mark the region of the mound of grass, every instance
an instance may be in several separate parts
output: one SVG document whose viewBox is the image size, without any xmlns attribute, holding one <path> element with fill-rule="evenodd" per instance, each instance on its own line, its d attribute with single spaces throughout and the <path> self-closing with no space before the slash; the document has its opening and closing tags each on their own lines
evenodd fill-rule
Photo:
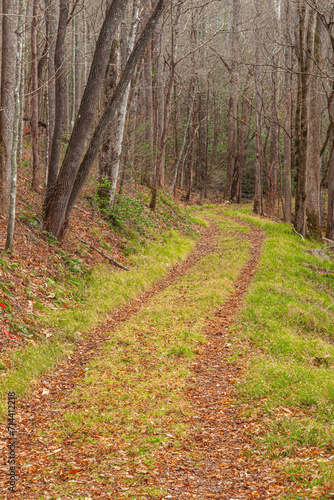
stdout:
<svg viewBox="0 0 334 500">
<path fill-rule="evenodd" d="M 293 232 L 291 226 L 262 220 L 247 214 L 247 210 L 237 212 L 232 210 L 226 213 L 263 227 L 267 235 L 259 270 L 251 287 L 246 306 L 238 319 L 237 330 L 241 336 L 250 340 L 260 349 L 251 360 L 241 391 L 248 401 L 252 399 L 255 413 L 265 415 L 267 430 L 259 441 L 259 452 L 274 459 L 296 484 L 296 490 L 304 498 L 331 498 L 334 486 L 333 468 L 334 434 L 333 422 L 334 410 L 334 263 L 312 255 L 309 251 L 321 245 L 303 240 Z M 296 498 L 292 492 L 290 498 Z"/>
</svg>

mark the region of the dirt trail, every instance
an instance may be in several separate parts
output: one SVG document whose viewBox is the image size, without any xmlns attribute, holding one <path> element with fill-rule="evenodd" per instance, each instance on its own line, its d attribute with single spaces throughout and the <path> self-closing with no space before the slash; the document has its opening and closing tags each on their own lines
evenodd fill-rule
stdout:
<svg viewBox="0 0 334 500">
<path fill-rule="evenodd" d="M 234 385 L 241 375 L 239 366 L 227 362 L 227 358 L 235 352 L 236 346 L 232 344 L 228 329 L 242 306 L 244 297 L 255 273 L 264 237 L 261 229 L 252 227 L 250 235 L 241 235 L 250 239 L 251 247 L 250 256 L 228 299 L 206 325 L 205 332 L 208 341 L 199 360 L 193 365 L 193 375 L 188 388 L 188 395 L 191 402 L 194 416 L 190 419 L 184 419 L 193 429 L 183 442 L 179 453 L 170 453 L 162 457 L 165 474 L 156 482 L 170 492 L 163 498 L 174 499 L 183 499 L 190 498 L 199 500 L 210 498 L 234 500 L 249 499 L 277 499 L 282 492 L 282 486 L 277 482 L 270 467 L 265 467 L 262 459 L 247 458 L 246 453 L 251 445 L 249 435 L 250 427 L 248 422 L 240 417 L 240 408 Z"/>
<path fill-rule="evenodd" d="M 189 381 L 188 396 L 193 408 L 193 417 L 180 416 L 192 429 L 176 453 L 171 437 L 171 446 L 161 452 L 160 463 L 145 479 L 147 485 L 165 489 L 169 493 L 155 499 L 198 499 L 215 498 L 232 500 L 277 498 L 282 491 L 270 468 L 264 468 L 262 459 L 246 458 L 245 451 L 250 447 L 249 424 L 239 417 L 240 407 L 236 407 L 237 398 L 234 385 L 240 376 L 240 368 L 225 359 L 235 351 L 230 342 L 228 329 L 242 305 L 244 296 L 255 273 L 264 237 L 260 229 L 252 227 L 250 234 L 240 233 L 240 238 L 249 239 L 251 244 L 250 256 L 237 281 L 227 301 L 207 323 L 205 330 L 208 342 L 193 367 L 193 376 Z M 62 467 L 68 465 L 78 454 L 83 462 L 90 457 L 85 457 L 83 444 L 78 445 L 70 438 L 59 444 L 52 434 L 52 418 L 61 416 L 70 406 L 70 399 L 74 388 L 83 379 L 87 362 L 100 351 L 106 338 L 105 331 L 109 334 L 133 315 L 156 294 L 168 287 L 171 283 L 189 271 L 197 261 L 209 252 L 214 251 L 217 228 L 205 231 L 203 237 L 187 260 L 171 270 L 167 276 L 135 301 L 113 313 L 111 318 L 101 327 L 93 331 L 90 337 L 80 343 L 71 357 L 53 373 L 43 378 L 42 383 L 20 409 L 18 462 L 34 464 L 32 468 L 18 469 L 19 485 L 15 494 L 5 494 L 0 497 L 25 500 L 78 498 L 78 496 L 59 496 L 52 494 L 58 481 L 62 481 Z M 128 497 L 115 487 L 114 496 L 106 495 L 103 480 L 90 481 L 88 496 L 85 492 L 79 499 L 124 499 Z M 56 454 L 59 464 L 55 477 L 36 482 L 39 467 L 47 468 Z M 7 432 L 3 424 L 0 430 L 0 447 L 6 444 Z M 4 485 L 4 473 L 8 472 L 2 460 L 0 471 L 0 492 Z M 45 431 L 46 439 L 40 439 L 39 431 L 42 427 Z M 152 498 L 139 493 L 135 499 Z"/>
<path fill-rule="evenodd" d="M 16 418 L 18 429 L 17 461 L 18 486 L 14 494 L 8 492 L 8 467 L 6 463 L 8 455 L 7 450 L 8 430 L 5 422 L 1 422 L 0 429 L 0 449 L 1 453 L 0 472 L 0 498 L 18 498 L 25 500 L 38 498 L 35 492 L 41 488 L 41 484 L 37 484 L 33 481 L 38 467 L 45 467 L 49 462 L 48 457 L 55 453 L 56 448 L 60 448 L 59 443 L 55 443 L 52 438 L 51 426 L 53 418 L 60 415 L 70 407 L 69 401 L 74 389 L 83 378 L 85 374 L 85 366 L 93 356 L 97 355 L 103 344 L 112 332 L 140 310 L 153 296 L 165 289 L 180 277 L 184 275 L 204 256 L 214 250 L 216 236 L 218 229 L 212 225 L 210 229 L 202 230 L 202 237 L 186 260 L 172 268 L 165 278 L 156 283 L 153 287 L 131 303 L 113 312 L 107 320 L 98 328 L 91 331 L 89 337 L 82 339 L 78 344 L 73 354 L 53 372 L 44 376 L 40 384 L 35 388 L 30 397 L 18 402 L 18 414 Z M 38 432 L 42 429 L 46 434 L 50 433 L 50 438 L 43 443 Z M 20 467 L 20 463 L 29 461 L 34 466 L 23 471 Z M 66 448 L 62 452 L 58 452 L 59 460 L 66 462 Z"/>
</svg>

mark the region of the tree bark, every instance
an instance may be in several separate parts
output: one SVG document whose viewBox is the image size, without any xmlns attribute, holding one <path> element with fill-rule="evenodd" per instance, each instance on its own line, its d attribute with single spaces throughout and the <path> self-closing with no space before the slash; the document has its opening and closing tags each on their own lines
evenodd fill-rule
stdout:
<svg viewBox="0 0 334 500">
<path fill-rule="evenodd" d="M 113 152 L 115 145 L 116 125 L 115 123 L 111 123 L 106 132 L 103 139 L 99 161 L 99 177 L 98 194 L 100 207 L 106 209 L 109 205 L 111 189 L 112 171 L 112 162 Z M 104 107 L 107 107 L 117 84 L 117 80 L 120 72 L 119 41 L 118 37 L 113 42 L 109 58 L 104 84 Z"/>
<path fill-rule="evenodd" d="M 56 87 L 55 78 L 55 52 L 57 33 L 57 18 L 56 5 L 53 0 L 45 0 L 45 12 L 46 34 L 48 51 L 47 56 L 47 129 L 46 162 L 47 168 L 45 184 L 47 187 L 47 182 L 49 163 L 53 136 L 55 124 L 55 85 Z"/>
<path fill-rule="evenodd" d="M 255 89 L 256 95 L 255 99 L 256 117 L 255 155 L 255 191 L 253 209 L 254 213 L 258 214 L 262 214 L 262 163 L 262 151 L 261 128 L 261 108 L 260 85 L 259 81 L 260 73 L 259 67 L 260 59 L 260 29 L 258 23 L 259 23 L 260 9 L 260 0 L 256 0 L 256 12 L 257 22 L 256 31 L 255 64 L 255 69 L 254 73 L 255 77 Z"/>
<path fill-rule="evenodd" d="M 279 102 L 279 70 L 275 68 L 272 75 L 272 88 L 271 111 L 270 138 L 270 155 L 266 189 L 267 193 L 267 209 L 270 214 L 274 213 L 277 192 L 278 172 L 280 157 L 280 135 L 279 112 L 278 108 Z M 279 66 L 278 56 L 274 60 L 274 65 Z"/>
<path fill-rule="evenodd" d="M 144 146 L 145 144 L 144 153 L 144 168 L 143 177 L 146 183 L 149 183 L 149 178 L 152 171 L 153 155 L 153 102 L 152 59 L 152 48 L 150 43 L 146 50 L 143 67 L 143 84 L 144 106 Z M 145 9 L 146 11 L 146 19 L 148 16 L 151 4 L 151 0 L 147 0 Z"/>
<path fill-rule="evenodd" d="M 53 134 L 48 168 L 47 185 L 44 202 L 44 213 L 47 215 L 52 193 L 54 189 L 57 179 L 59 167 L 61 151 L 62 138 L 64 131 L 66 119 L 66 103 L 67 97 L 66 92 L 67 88 L 65 68 L 66 54 L 65 40 L 69 11 L 69 0 L 60 0 L 60 6 L 58 28 L 54 59 L 55 73 L 55 121 Z"/>
<path fill-rule="evenodd" d="M 140 36 L 128 60 L 116 89 L 112 97 L 110 104 L 103 114 L 95 130 L 85 155 L 81 163 L 74 182 L 73 187 L 69 195 L 67 192 L 61 195 L 69 199 L 66 208 L 61 211 L 63 205 L 59 203 L 59 211 L 55 211 L 46 222 L 46 226 L 49 230 L 56 238 L 60 238 L 62 233 L 65 228 L 65 223 L 87 178 L 98 153 L 102 138 L 107 128 L 119 107 L 127 87 L 135 72 L 138 63 L 141 58 L 148 43 L 151 38 L 157 22 L 162 14 L 168 0 L 158 0 L 151 16 Z"/>
<path fill-rule="evenodd" d="M 237 153 L 237 111 L 240 89 L 239 66 L 238 64 L 240 56 L 239 40 L 240 38 L 238 30 L 239 30 L 240 16 L 240 0 L 233 0 L 233 12 L 231 36 L 232 44 L 232 51 L 231 76 L 231 89 L 229 102 L 228 123 L 228 146 L 227 169 L 226 180 L 224 192 L 224 200 L 230 200 L 232 195 L 232 191 L 233 177 L 236 163 Z"/>
<path fill-rule="evenodd" d="M 283 8 L 284 8 L 284 12 L 283 19 L 285 27 L 285 41 L 286 45 L 285 50 L 285 71 L 284 84 L 285 88 L 284 109 L 284 221 L 291 224 L 292 218 L 292 203 L 291 180 L 291 147 L 292 125 L 291 115 L 292 101 L 292 76 L 291 72 L 292 60 L 292 45 L 290 29 L 291 18 L 290 11 L 290 0 L 285 0 Z"/>
<path fill-rule="evenodd" d="M 332 129 L 331 136 L 331 144 L 328 167 L 328 205 L 327 216 L 326 233 L 326 237 L 330 239 L 334 240 L 334 134 Z"/>
<path fill-rule="evenodd" d="M 306 208 L 307 228 L 309 236 L 316 239 L 322 239 L 321 214 L 320 200 L 321 196 L 321 191 L 320 187 L 321 179 L 321 159 L 320 155 L 321 147 L 321 118 L 322 108 L 321 81 L 317 73 L 321 70 L 321 58 L 320 27 L 319 23 L 315 33 L 314 42 L 314 58 L 315 64 L 312 64 L 312 73 L 310 85 L 310 106 L 312 106 L 312 111 L 309 116 L 309 135 L 307 159 L 307 185 Z"/>
<path fill-rule="evenodd" d="M 85 148 L 85 144 L 89 134 L 98 102 L 100 92 L 105 74 L 112 42 L 117 28 L 124 15 L 128 0 L 114 0 L 108 10 L 102 27 L 99 36 L 96 46 L 89 76 L 80 107 L 61 169 L 57 178 L 57 181 L 50 195 L 50 200 L 46 208 L 44 220 L 44 229 L 59 239 L 65 220 L 65 216 L 68 203 L 76 178 L 80 164 L 80 160 Z"/>
<path fill-rule="evenodd" d="M 22 75 L 21 68 L 23 64 L 24 46 L 24 25 L 26 14 L 26 0 L 20 0 L 19 8 L 18 27 L 17 61 L 15 80 L 15 89 L 14 93 L 15 105 L 13 129 L 13 144 L 11 156 L 11 181 L 10 204 L 8 223 L 7 230 L 5 250 L 11 252 L 13 245 L 14 232 L 15 224 L 16 204 L 17 182 L 17 154 L 20 120 L 20 102 L 23 97 L 21 82 L 21 77 Z"/>
<path fill-rule="evenodd" d="M 16 73 L 17 31 L 17 0 L 3 0 L 2 21 L 2 54 L 1 77 L 1 100 L 0 123 L 0 215 L 7 217 L 9 212 L 10 200 L 11 178 L 11 165 L 13 138 L 14 110 L 15 77 Z"/>
<path fill-rule="evenodd" d="M 33 7 L 31 29 L 31 78 L 32 84 L 31 107 L 31 131 L 32 143 L 33 163 L 32 188 L 37 192 L 39 191 L 40 177 L 39 139 L 39 129 L 38 125 L 39 119 L 39 94 L 38 90 L 39 86 L 38 79 L 38 56 L 37 41 L 38 9 L 38 0 L 33 0 Z"/>
<path fill-rule="evenodd" d="M 240 132 L 238 153 L 237 160 L 237 168 L 236 191 L 236 201 L 239 205 L 241 203 L 242 193 L 242 183 L 243 173 L 245 165 L 245 161 L 246 143 L 248 126 L 247 126 L 249 111 L 249 104 L 248 87 L 247 85 L 243 92 L 242 111 L 242 121 L 240 127 Z"/>
<path fill-rule="evenodd" d="M 116 132 L 115 145 L 113 151 L 113 157 L 111 161 L 112 168 L 111 173 L 111 185 L 109 205 L 111 209 L 115 201 L 117 182 L 119 173 L 123 141 L 126 121 L 127 111 L 130 93 L 131 84 L 129 83 L 122 99 L 118 115 L 118 119 Z M 128 60 L 133 50 L 139 22 L 140 0 L 135 0 L 133 6 L 131 26 L 128 41 L 128 45 L 126 55 L 126 60 Z M 153 138 L 152 140 L 152 148 L 153 146 Z"/>
<path fill-rule="evenodd" d="M 296 112 L 296 130 L 295 153 L 295 164 L 297 172 L 296 193 L 296 211 L 294 224 L 298 233 L 305 237 L 308 235 L 306 211 L 307 185 L 307 158 L 309 147 L 309 126 L 310 104 L 310 92 L 311 88 L 310 81 L 310 72 L 313 64 L 314 48 L 314 37 L 316 25 L 316 12 L 311 8 L 308 14 L 308 20 L 306 24 L 306 6 L 304 2 L 300 0 L 299 9 L 300 18 L 299 31 L 299 84 Z"/>
</svg>

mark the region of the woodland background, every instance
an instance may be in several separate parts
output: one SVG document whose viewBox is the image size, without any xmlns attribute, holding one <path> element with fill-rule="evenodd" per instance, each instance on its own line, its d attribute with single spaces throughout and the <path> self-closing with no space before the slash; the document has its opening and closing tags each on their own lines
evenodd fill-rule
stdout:
<svg viewBox="0 0 334 500">
<path fill-rule="evenodd" d="M 2 0 L 0 142 L 0 211 L 7 223 L 7 250 L 13 245 L 17 184 L 22 176 L 28 179 L 29 187 L 39 195 L 42 229 L 58 240 L 63 236 L 74 205 L 88 177 L 94 187 L 95 200 L 104 216 L 111 217 L 118 196 L 129 186 L 146 185 L 151 191 L 150 208 L 155 211 L 159 189 L 173 196 L 180 189 L 186 202 L 194 191 L 203 198 L 220 197 L 240 203 L 243 198 L 254 198 L 254 213 L 282 216 L 285 222 L 293 222 L 297 232 L 303 236 L 334 238 L 334 79 L 334 5 L 324 0 L 251 0 L 243 2 L 239 0 L 117 0 L 102 2 L 79 0 Z"/>
</svg>

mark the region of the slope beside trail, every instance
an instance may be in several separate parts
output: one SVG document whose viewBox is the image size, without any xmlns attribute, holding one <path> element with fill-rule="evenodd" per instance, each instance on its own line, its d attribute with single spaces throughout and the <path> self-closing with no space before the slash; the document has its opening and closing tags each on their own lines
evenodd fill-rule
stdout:
<svg viewBox="0 0 334 500">
<path fill-rule="evenodd" d="M 204 255 L 214 251 L 217 227 L 205 231 L 204 236 L 188 259 L 171 270 L 167 276 L 139 298 L 113 314 L 110 320 L 81 342 L 72 356 L 54 372 L 46 376 L 30 397 L 24 400 L 17 420 L 20 428 L 18 462 L 25 465 L 18 470 L 19 483 L 15 494 L 7 493 L 5 488 L 6 466 L 2 460 L 0 489 L 4 492 L 0 498 L 64 500 L 75 498 L 84 500 L 107 499 L 184 499 L 191 498 L 199 500 L 210 498 L 235 500 L 280 498 L 283 489 L 273 471 L 265 466 L 262 460 L 246 453 L 252 446 L 249 424 L 242 419 L 235 385 L 240 377 L 241 366 L 228 362 L 228 357 L 234 354 L 235 346 L 231 346 L 229 329 L 242 305 L 244 297 L 256 271 L 264 236 L 261 229 L 252 227 L 248 234 L 241 231 L 237 238 L 249 240 L 250 246 L 250 256 L 234 284 L 234 288 L 221 308 L 206 321 L 204 332 L 208 342 L 201 348 L 201 354 L 193 364 L 185 396 L 191 407 L 191 417 L 180 412 L 177 418 L 189 428 L 179 446 L 174 448 L 172 434 L 167 447 L 162 449 L 153 469 L 140 470 L 141 479 L 138 483 L 138 494 L 134 493 L 137 484 L 132 484 L 131 495 L 127 493 L 129 474 L 125 478 L 121 467 L 106 471 L 106 477 L 113 477 L 113 489 L 107 491 L 103 476 L 93 478 L 88 470 L 92 462 L 104 459 L 98 444 L 91 443 L 88 450 L 84 441 L 76 441 L 75 436 L 68 436 L 62 442 L 58 441 L 53 428 L 53 418 L 61 419 L 71 405 L 71 394 L 85 376 L 85 367 L 90 360 L 101 352 L 106 336 L 119 327 L 138 312 L 152 298 L 190 270 Z M 64 471 L 66 467 L 73 476 L 71 492 L 64 490 Z M 6 441 L 6 427 L 2 424 L 0 446 L 4 448 Z M 40 470 L 46 471 L 41 480 Z M 55 456 L 59 466 L 54 468 Z M 76 475 L 79 471 L 80 464 L 80 482 Z"/>
</svg>

